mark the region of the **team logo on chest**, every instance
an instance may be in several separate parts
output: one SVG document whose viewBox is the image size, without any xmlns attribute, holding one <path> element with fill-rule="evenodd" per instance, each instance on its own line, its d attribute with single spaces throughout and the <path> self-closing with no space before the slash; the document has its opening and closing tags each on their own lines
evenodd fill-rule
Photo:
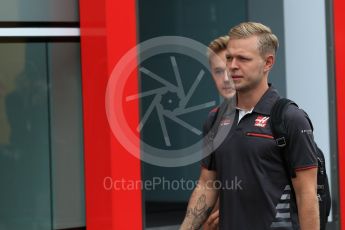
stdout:
<svg viewBox="0 0 345 230">
<path fill-rule="evenodd" d="M 226 118 L 222 120 L 220 124 L 220 126 L 223 126 L 231 124 L 231 120 L 228 118 Z"/>
<path fill-rule="evenodd" d="M 259 127 L 265 128 L 267 124 L 267 122 L 269 119 L 269 117 L 262 116 L 258 116 L 255 121 L 255 122 L 254 126 Z"/>
</svg>

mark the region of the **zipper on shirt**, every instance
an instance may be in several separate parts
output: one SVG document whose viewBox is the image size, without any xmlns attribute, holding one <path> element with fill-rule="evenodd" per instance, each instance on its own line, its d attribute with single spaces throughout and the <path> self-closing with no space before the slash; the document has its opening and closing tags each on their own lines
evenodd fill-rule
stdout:
<svg viewBox="0 0 345 230">
<path fill-rule="evenodd" d="M 273 140 L 275 138 L 271 135 L 258 133 L 248 132 L 246 134 L 247 136 L 258 137 L 262 138 L 271 139 Z"/>
</svg>

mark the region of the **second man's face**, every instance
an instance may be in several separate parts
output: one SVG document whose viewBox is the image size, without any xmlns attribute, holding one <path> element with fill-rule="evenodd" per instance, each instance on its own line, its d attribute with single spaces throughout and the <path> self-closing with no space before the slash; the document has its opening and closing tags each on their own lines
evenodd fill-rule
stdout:
<svg viewBox="0 0 345 230">
<path fill-rule="evenodd" d="M 226 56 L 227 52 L 228 51 L 224 50 L 215 55 L 211 56 L 210 61 L 212 76 L 219 94 L 225 99 L 229 99 L 233 97 L 234 96 L 236 91 L 235 91 L 233 82 L 226 65 Z"/>
</svg>

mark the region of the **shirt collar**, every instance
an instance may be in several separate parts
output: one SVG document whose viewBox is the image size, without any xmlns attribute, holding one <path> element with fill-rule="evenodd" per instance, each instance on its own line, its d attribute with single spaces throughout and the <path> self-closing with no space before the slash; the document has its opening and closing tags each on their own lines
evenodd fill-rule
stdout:
<svg viewBox="0 0 345 230">
<path fill-rule="evenodd" d="M 260 114 L 270 115 L 271 108 L 272 108 L 274 104 L 280 97 L 277 90 L 270 84 L 269 83 L 269 87 L 262 97 L 261 97 L 259 101 L 255 106 L 253 111 Z"/>
</svg>

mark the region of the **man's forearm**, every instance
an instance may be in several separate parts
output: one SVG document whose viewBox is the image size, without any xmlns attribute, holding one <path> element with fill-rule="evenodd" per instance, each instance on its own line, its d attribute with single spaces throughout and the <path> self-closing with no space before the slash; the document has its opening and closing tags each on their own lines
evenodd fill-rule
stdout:
<svg viewBox="0 0 345 230">
<path fill-rule="evenodd" d="M 296 199 L 298 210 L 299 222 L 301 230 L 319 230 L 320 228 L 319 211 L 317 193 L 317 167 L 311 169 L 305 170 L 296 171 L 296 177 L 292 179 L 292 183 L 295 191 Z"/>
<path fill-rule="evenodd" d="M 205 201 L 206 198 L 204 194 L 199 197 L 196 205 L 194 205 L 188 206 L 186 216 L 184 221 L 181 227 L 181 230 L 185 230 L 186 229 L 191 230 L 200 229 L 203 223 L 205 222 L 212 210 L 212 207 L 209 207 Z"/>
<path fill-rule="evenodd" d="M 300 197 L 296 197 L 297 199 L 298 212 L 300 227 L 301 230 L 319 230 L 320 228 L 319 212 L 318 199 L 315 193 L 310 195 L 305 194 Z"/>
<path fill-rule="evenodd" d="M 191 230 L 200 229 L 202 225 L 207 219 L 211 212 L 216 200 L 217 196 L 217 192 L 212 190 L 208 190 L 205 188 L 201 186 L 197 186 L 195 190 L 194 190 L 189 202 L 186 215 L 184 220 L 181 226 L 180 230 Z"/>
</svg>

